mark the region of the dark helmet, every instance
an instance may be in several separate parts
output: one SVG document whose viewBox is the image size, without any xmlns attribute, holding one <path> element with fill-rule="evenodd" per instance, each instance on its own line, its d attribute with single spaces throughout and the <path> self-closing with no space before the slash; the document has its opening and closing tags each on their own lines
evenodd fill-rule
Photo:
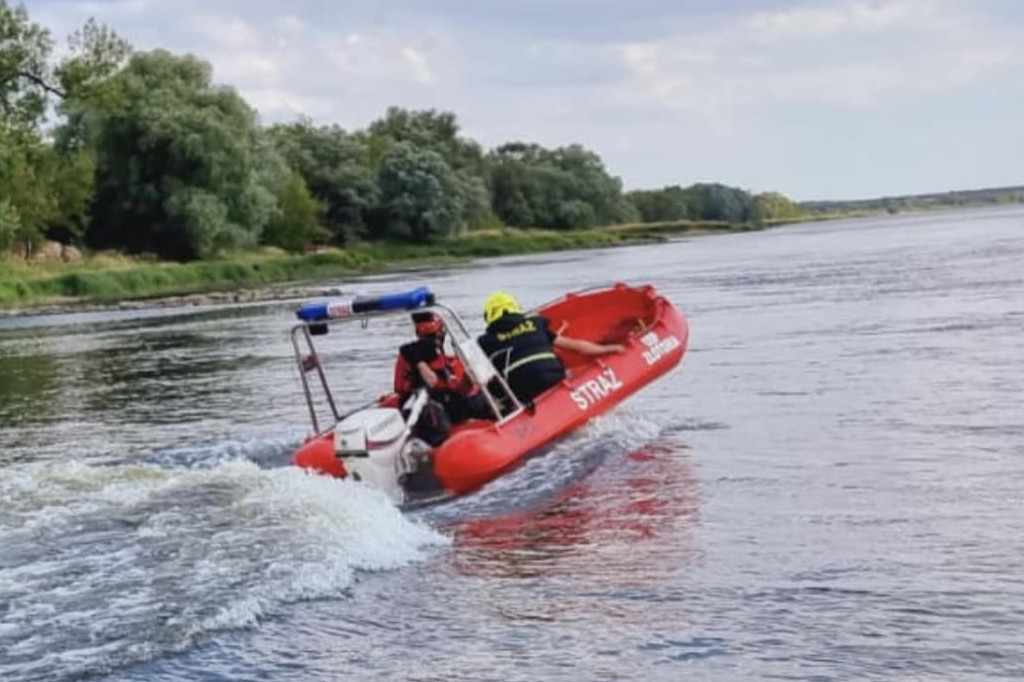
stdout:
<svg viewBox="0 0 1024 682">
<path fill-rule="evenodd" d="M 437 313 L 431 312 L 414 312 L 411 316 L 414 323 L 416 337 L 421 338 L 432 336 L 443 337 L 445 332 L 444 324 L 441 317 Z"/>
</svg>

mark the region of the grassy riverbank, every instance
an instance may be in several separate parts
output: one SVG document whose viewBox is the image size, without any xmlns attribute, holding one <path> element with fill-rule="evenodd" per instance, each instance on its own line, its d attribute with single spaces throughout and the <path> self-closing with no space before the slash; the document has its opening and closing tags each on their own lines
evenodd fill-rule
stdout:
<svg viewBox="0 0 1024 682">
<path fill-rule="evenodd" d="M 105 302 L 209 292 L 233 291 L 278 283 L 306 281 L 396 269 L 448 264 L 473 258 L 504 256 L 663 241 L 675 236 L 758 229 L 754 226 L 712 222 L 679 221 L 560 232 L 540 230 L 497 230 L 473 233 L 425 245 L 401 243 L 367 243 L 311 255 L 289 255 L 270 249 L 240 255 L 227 259 L 183 264 L 151 261 L 108 254 L 93 255 L 78 263 L 26 263 L 11 259 L 0 261 L 0 309 L 24 309 L 74 301 Z"/>
</svg>

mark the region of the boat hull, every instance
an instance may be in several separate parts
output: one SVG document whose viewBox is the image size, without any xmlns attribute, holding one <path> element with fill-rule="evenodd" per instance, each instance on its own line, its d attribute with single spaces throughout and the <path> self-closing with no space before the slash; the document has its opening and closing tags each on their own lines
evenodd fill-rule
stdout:
<svg viewBox="0 0 1024 682">
<path fill-rule="evenodd" d="M 569 294 L 536 311 L 550 320 L 551 328 L 572 337 L 604 343 L 622 343 L 626 352 L 590 359 L 571 352 L 557 351 L 567 369 L 567 378 L 535 399 L 533 406 L 502 422 L 473 421 L 457 426 L 447 440 L 432 453 L 433 474 L 448 494 L 468 494 L 518 465 L 526 457 L 609 410 L 675 367 L 685 355 L 689 338 L 688 324 L 681 312 L 651 286 L 632 287 L 620 283 L 611 287 Z M 310 438 L 294 456 L 294 464 L 339 477 L 345 476 L 345 467 L 335 454 L 331 432 Z"/>
<path fill-rule="evenodd" d="M 515 466 L 526 456 L 575 430 L 595 417 L 606 412 L 677 365 L 686 351 L 689 334 L 688 325 L 682 314 L 652 287 L 630 287 L 620 284 L 609 288 L 568 295 L 541 308 L 538 313 L 550 319 L 552 329 L 561 331 L 570 336 L 605 343 L 622 343 L 625 347 L 625 353 L 592 358 L 558 351 L 570 376 L 535 399 L 534 408 L 501 423 L 479 422 L 455 433 L 434 452 L 434 473 L 445 488 L 457 494 L 471 492 Z"/>
</svg>

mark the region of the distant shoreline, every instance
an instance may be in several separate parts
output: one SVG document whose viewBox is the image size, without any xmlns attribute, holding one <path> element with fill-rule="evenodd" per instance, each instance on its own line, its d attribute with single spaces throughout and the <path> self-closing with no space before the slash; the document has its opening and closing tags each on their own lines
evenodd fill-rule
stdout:
<svg viewBox="0 0 1024 682">
<path fill-rule="evenodd" d="M 372 243 L 306 255 L 286 255 L 279 253 L 242 254 L 230 259 L 189 263 L 145 262 L 122 257 L 111 265 L 99 259 L 94 262 L 48 264 L 44 266 L 22 265 L 17 275 L 0 275 L 0 315 L 4 317 L 80 311 L 271 300 L 303 295 L 317 288 L 307 284 L 333 277 L 358 276 L 390 272 L 402 272 L 465 264 L 475 259 L 661 242 L 704 234 L 753 230 L 762 227 L 702 221 L 678 221 L 670 223 L 628 225 L 562 232 L 539 230 L 498 230 L 474 233 L 430 244 Z"/>
<path fill-rule="evenodd" d="M 702 221 L 684 221 L 625 225 L 561 232 L 542 230 L 498 230 L 474 233 L 426 245 L 375 243 L 299 256 L 278 254 L 242 254 L 233 259 L 182 264 L 126 260 L 115 267 L 104 267 L 88 262 L 51 265 L 36 277 L 31 277 L 31 266 L 24 266 L 20 277 L 0 274 L 0 317 L 11 317 L 96 311 L 227 304 L 278 300 L 323 295 L 323 287 L 315 284 L 329 278 L 356 277 L 391 272 L 409 272 L 468 263 L 486 258 L 668 242 L 689 237 L 754 231 L 794 224 L 887 216 L 883 211 L 866 211 L 837 214 L 813 214 L 796 219 L 757 225 Z M 987 208 L 950 206 L 947 211 Z M 937 212 L 944 209 L 932 208 L 920 212 Z M 910 215 L 919 211 L 907 211 L 895 215 Z"/>
</svg>

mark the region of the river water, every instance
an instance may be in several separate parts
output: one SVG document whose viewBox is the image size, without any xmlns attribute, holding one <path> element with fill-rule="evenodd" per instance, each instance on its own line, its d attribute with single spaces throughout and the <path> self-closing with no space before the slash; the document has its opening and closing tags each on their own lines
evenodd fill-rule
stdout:
<svg viewBox="0 0 1024 682">
<path fill-rule="evenodd" d="M 573 289 L 612 281 L 652 282 L 682 308 L 691 322 L 691 349 L 678 369 L 592 425 L 472 497 L 406 514 L 357 484 L 304 475 L 286 464 L 308 427 L 287 340 L 294 303 L 0 319 L 0 679 L 11 682 L 94 679 L 115 681 L 312 680 L 1004 680 L 1024 678 L 1024 210 L 1015 208 L 827 223 L 637 247 L 489 261 L 453 270 L 326 283 L 347 292 L 375 293 L 426 283 L 478 330 L 483 296 L 504 287 L 532 306 Z M 395 345 L 411 332 L 402 320 L 346 330 L 325 338 L 326 362 L 345 405 L 367 400 L 387 389 Z"/>
</svg>

